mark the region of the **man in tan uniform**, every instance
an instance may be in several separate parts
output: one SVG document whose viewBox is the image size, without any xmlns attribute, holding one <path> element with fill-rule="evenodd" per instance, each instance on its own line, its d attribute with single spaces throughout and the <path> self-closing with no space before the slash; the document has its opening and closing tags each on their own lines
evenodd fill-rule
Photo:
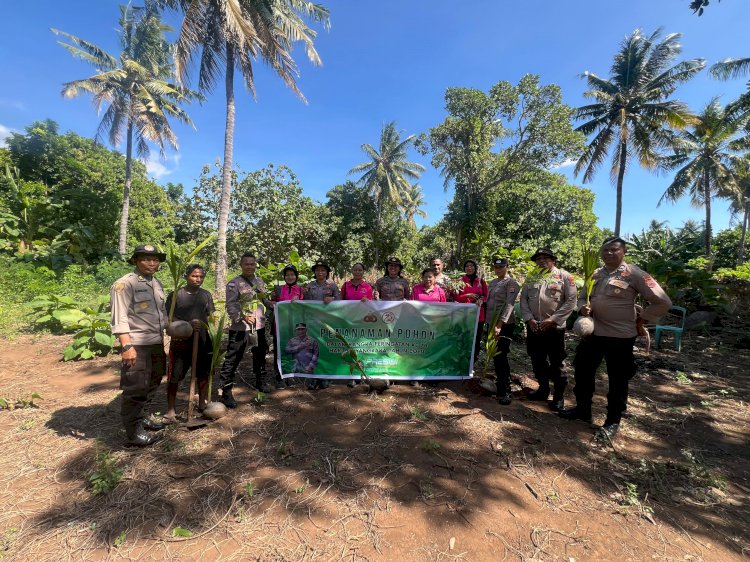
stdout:
<svg viewBox="0 0 750 562">
<path fill-rule="evenodd" d="M 153 276 L 166 256 L 150 244 L 137 247 L 128 262 L 135 265 L 135 270 L 116 281 L 110 291 L 112 333 L 116 335 L 122 347 L 121 357 L 122 361 L 120 385 L 122 392 L 121 419 L 126 432 L 127 444 L 137 446 L 147 446 L 158 440 L 159 436 L 146 434 L 143 430 L 160 430 L 164 426 L 144 416 L 144 409 L 150 402 L 166 371 L 166 356 L 164 350 L 162 333 L 167 323 L 164 291 L 160 281 Z"/>
<path fill-rule="evenodd" d="M 489 287 L 486 318 L 488 326 L 488 338 L 494 337 L 498 340 L 497 345 L 498 352 L 493 359 L 496 378 L 498 400 L 501 405 L 509 405 L 512 400 L 510 381 L 510 368 L 508 357 L 511 340 L 515 327 L 514 305 L 519 294 L 519 285 L 517 281 L 508 275 L 508 259 L 497 257 L 492 260 L 496 278 L 490 282 Z"/>
<path fill-rule="evenodd" d="M 548 249 L 542 247 L 530 258 L 545 271 L 542 278 L 525 282 L 521 292 L 520 305 L 522 317 L 527 325 L 527 352 L 531 359 L 533 370 L 539 384 L 539 389 L 528 396 L 530 400 L 548 401 L 550 389 L 549 383 L 551 379 L 554 386 L 553 400 L 549 405 L 551 409 L 559 411 L 564 405 L 563 395 L 567 384 L 567 374 L 562 366 L 566 356 L 564 334 L 566 322 L 575 307 L 577 290 L 573 276 L 566 271 L 558 268 L 556 255 Z"/>
<path fill-rule="evenodd" d="M 595 374 L 602 360 L 606 361 L 609 385 L 607 415 L 602 431 L 611 439 L 617 434 L 622 414 L 627 406 L 629 380 L 634 376 L 636 368 L 633 353 L 633 345 L 637 336 L 645 331 L 644 324 L 648 321 L 655 322 L 668 311 L 671 305 L 671 300 L 653 278 L 638 267 L 625 263 L 626 242 L 617 236 L 605 240 L 601 249 L 601 256 L 605 265 L 594 273 L 595 283 L 591 297 L 591 304 L 587 307 L 583 291 L 578 302 L 580 315 L 594 318 L 594 333 L 580 341 L 574 360 L 576 407 L 560 412 L 559 416 L 572 420 L 579 419 L 591 423 L 591 408 L 595 385 Z M 639 294 L 649 302 L 649 306 L 639 311 L 634 303 Z"/>
</svg>

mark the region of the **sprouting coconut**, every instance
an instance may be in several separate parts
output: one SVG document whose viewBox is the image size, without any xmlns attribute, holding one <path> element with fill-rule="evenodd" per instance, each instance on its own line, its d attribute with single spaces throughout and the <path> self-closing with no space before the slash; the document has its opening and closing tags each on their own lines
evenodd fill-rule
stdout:
<svg viewBox="0 0 750 562">
<path fill-rule="evenodd" d="M 214 401 L 208 403 L 206 407 L 203 411 L 203 417 L 208 418 L 206 419 L 216 420 L 224 416 L 227 412 L 227 408 L 223 403 L 219 402 L 212 402 Z"/>
<path fill-rule="evenodd" d="M 594 322 L 593 318 L 586 316 L 579 316 L 574 323 L 572 330 L 574 334 L 580 337 L 586 337 L 592 335 L 594 331 Z"/>
<path fill-rule="evenodd" d="M 497 387 L 496 382 L 488 378 L 481 378 L 479 381 L 479 386 L 484 390 L 490 394 L 497 394 Z"/>
<path fill-rule="evenodd" d="M 584 288 L 586 296 L 586 305 L 590 307 L 590 298 L 594 285 L 594 281 L 593 276 L 598 266 L 599 258 L 598 252 L 587 244 L 583 245 L 583 257 Z M 573 333 L 581 337 L 586 337 L 592 335 L 594 331 L 594 320 L 589 316 L 579 316 L 576 320 L 572 329 Z"/>
<path fill-rule="evenodd" d="M 184 339 L 191 337 L 193 333 L 193 329 L 190 323 L 185 321 L 179 320 L 174 320 L 168 325 L 166 330 L 167 334 L 171 337 L 177 338 Z"/>
</svg>

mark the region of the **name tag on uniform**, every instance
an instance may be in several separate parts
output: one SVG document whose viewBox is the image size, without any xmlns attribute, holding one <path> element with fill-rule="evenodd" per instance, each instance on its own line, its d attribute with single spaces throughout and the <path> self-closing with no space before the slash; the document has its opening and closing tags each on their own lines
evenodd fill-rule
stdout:
<svg viewBox="0 0 750 562">
<path fill-rule="evenodd" d="M 609 284 L 619 288 L 622 289 L 626 289 L 629 287 L 629 283 L 625 281 L 618 279 L 610 279 Z"/>
</svg>

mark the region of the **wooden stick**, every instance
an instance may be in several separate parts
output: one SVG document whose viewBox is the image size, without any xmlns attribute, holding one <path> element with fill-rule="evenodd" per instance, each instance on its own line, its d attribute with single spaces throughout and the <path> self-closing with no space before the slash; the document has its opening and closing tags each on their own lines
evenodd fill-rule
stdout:
<svg viewBox="0 0 750 562">
<path fill-rule="evenodd" d="M 194 404 L 194 398 L 197 374 L 196 376 L 198 349 L 200 330 L 198 329 L 194 329 L 193 334 L 192 359 L 191 368 L 191 375 L 189 395 L 187 419 L 188 423 L 192 419 Z"/>
</svg>

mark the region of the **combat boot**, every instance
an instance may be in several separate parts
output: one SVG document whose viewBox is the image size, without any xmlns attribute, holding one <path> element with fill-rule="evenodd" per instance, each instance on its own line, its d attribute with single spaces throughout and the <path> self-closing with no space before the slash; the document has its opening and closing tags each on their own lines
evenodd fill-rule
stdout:
<svg viewBox="0 0 750 562">
<path fill-rule="evenodd" d="M 564 408 L 564 393 L 567 383 L 558 383 L 554 385 L 554 389 L 552 401 L 548 403 L 549 408 L 554 411 L 561 412 Z"/>
<path fill-rule="evenodd" d="M 578 406 L 571 408 L 562 410 L 558 412 L 558 415 L 563 418 L 569 420 L 579 420 L 591 423 L 592 421 L 591 411 L 590 408 L 586 409 Z"/>
<path fill-rule="evenodd" d="M 527 398 L 532 401 L 545 401 L 545 402 L 549 399 L 549 395 L 550 389 L 548 381 L 540 381 L 539 386 L 537 390 L 528 394 Z"/>
<path fill-rule="evenodd" d="M 261 371 L 260 373 L 256 373 L 256 387 L 261 393 L 267 394 L 271 392 L 272 390 L 270 385 L 267 381 L 267 379 L 265 371 Z"/>
<path fill-rule="evenodd" d="M 228 408 L 233 409 L 237 408 L 237 403 L 232 394 L 232 388 L 224 387 L 222 391 L 221 399 L 220 401 Z"/>
<path fill-rule="evenodd" d="M 134 430 L 127 431 L 127 435 L 126 446 L 145 447 L 157 442 L 162 438 L 162 434 L 147 434 L 139 423 Z"/>
</svg>

